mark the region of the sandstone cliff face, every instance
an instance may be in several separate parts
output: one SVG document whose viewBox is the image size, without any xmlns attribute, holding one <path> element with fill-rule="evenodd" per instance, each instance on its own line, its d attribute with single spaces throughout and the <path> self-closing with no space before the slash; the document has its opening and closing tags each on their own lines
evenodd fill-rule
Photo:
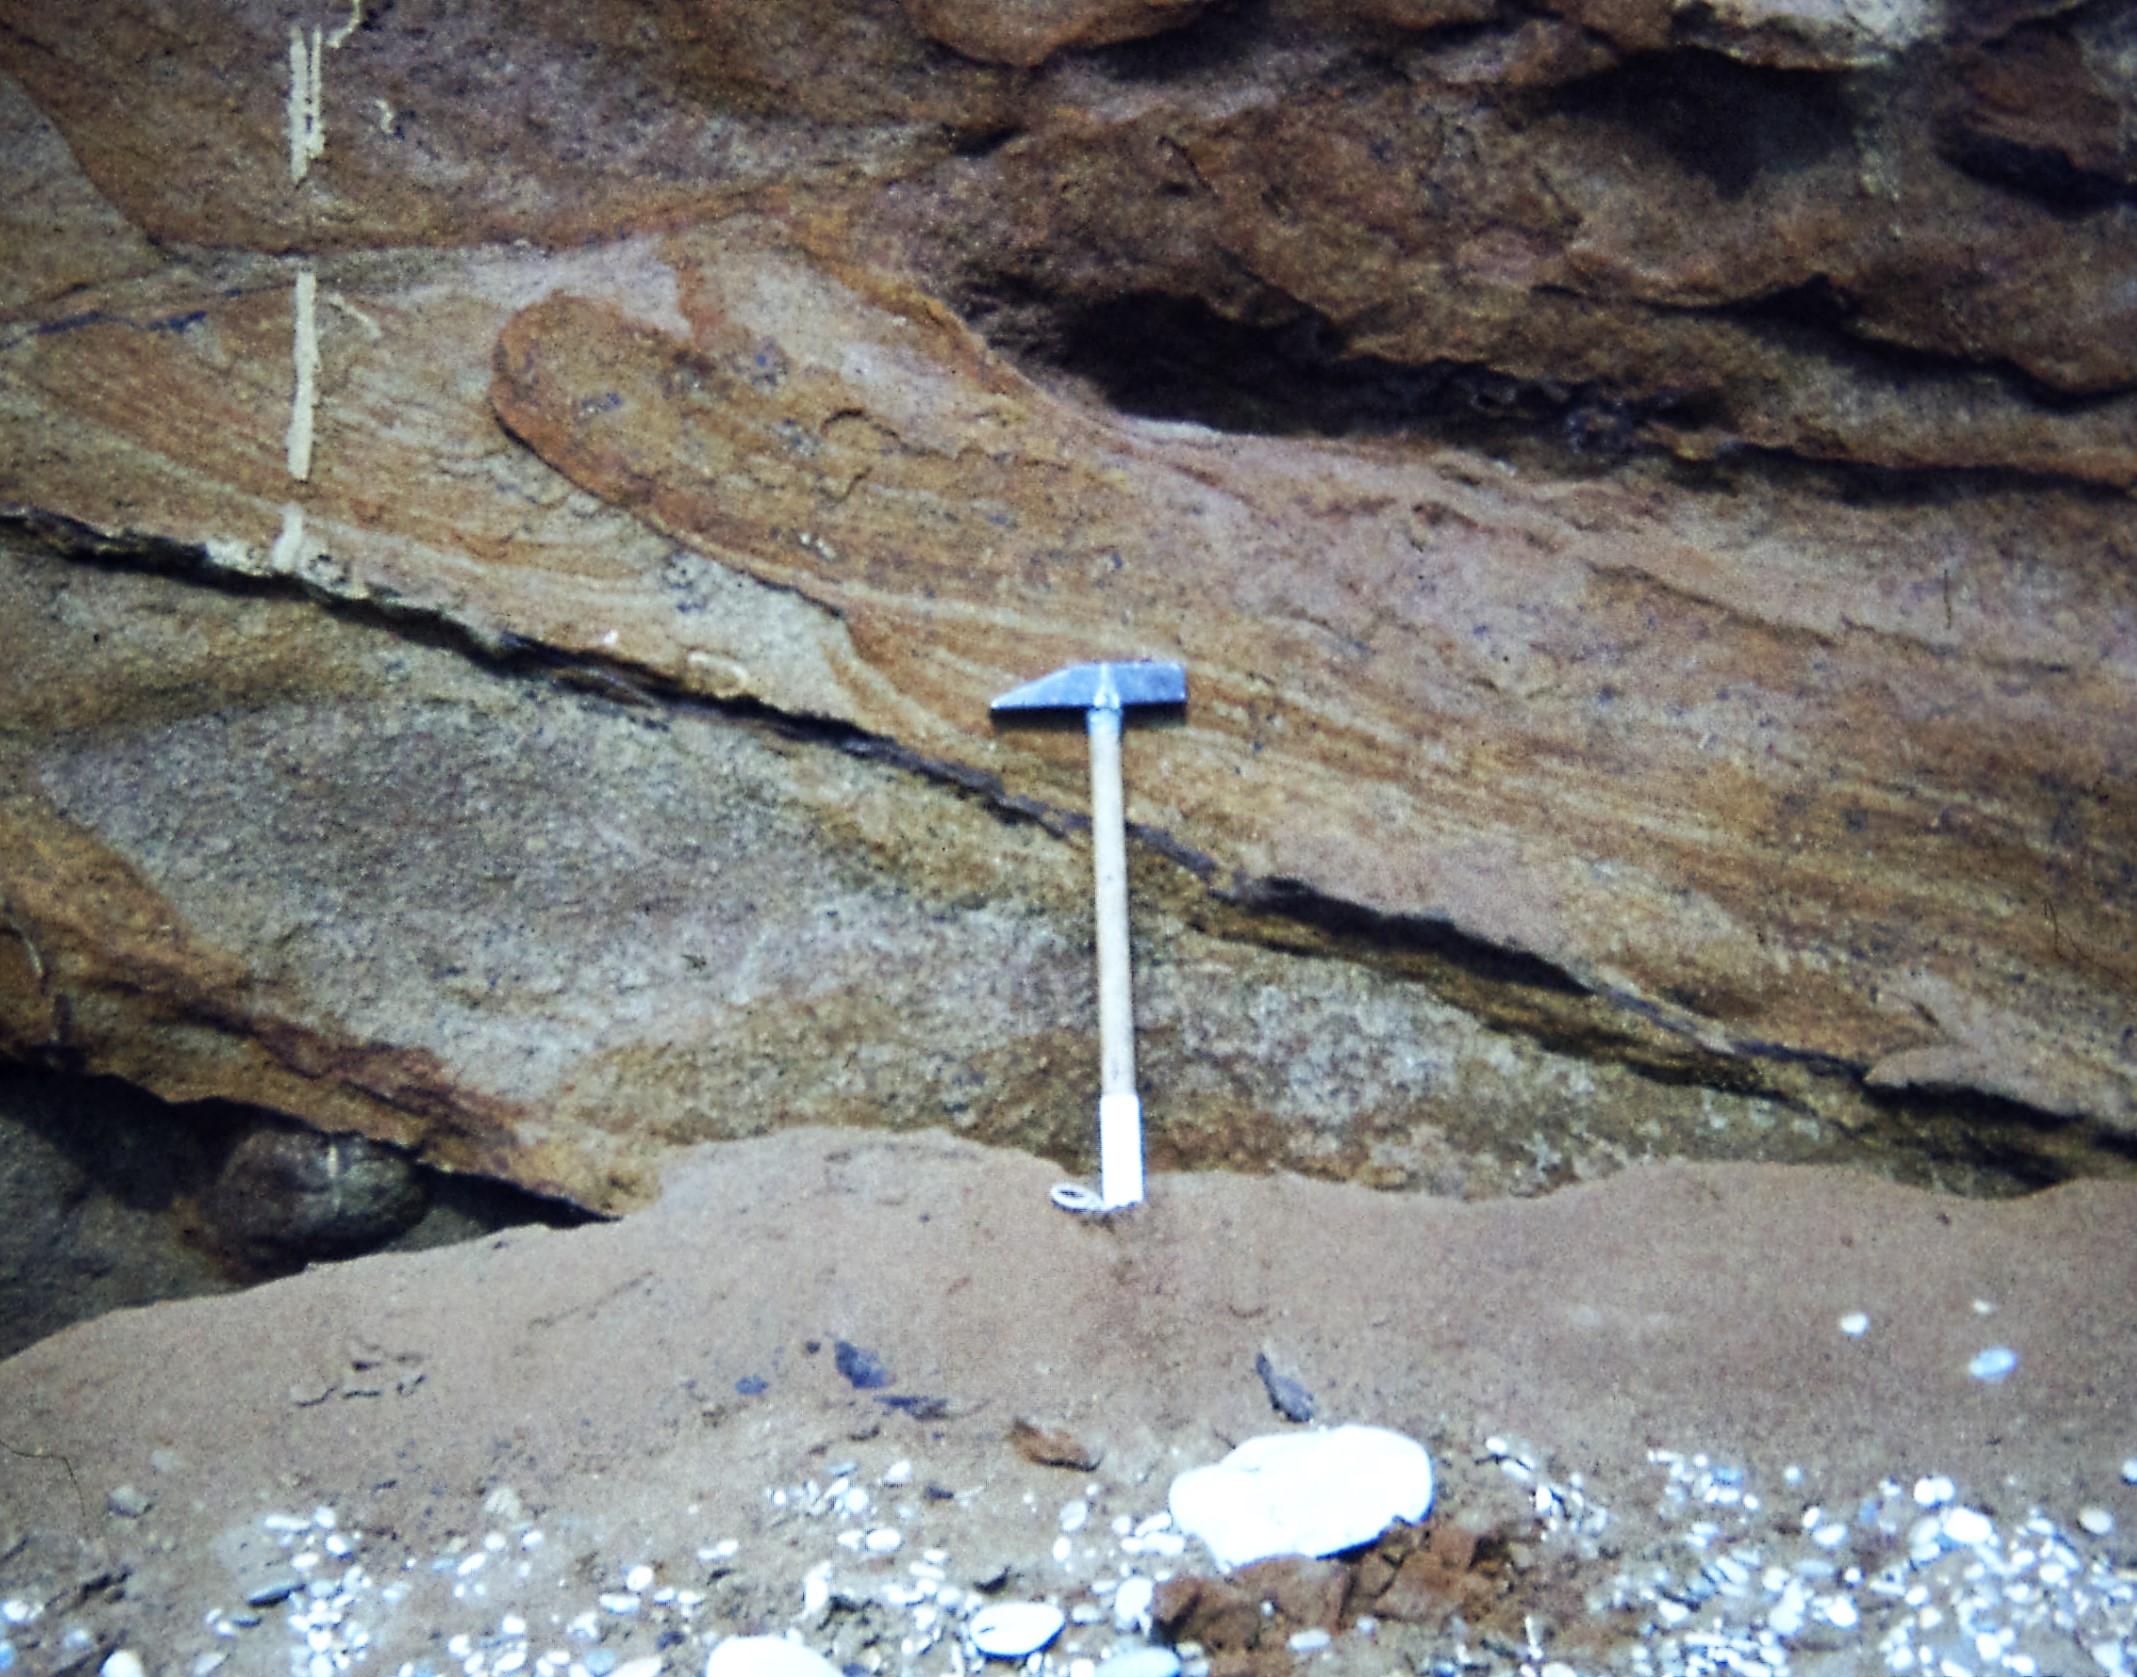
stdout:
<svg viewBox="0 0 2137 1677">
<path fill-rule="evenodd" d="M 0 244 L 0 1048 L 189 1097 L 237 1098 L 606 1209 L 643 1196 L 668 1145 L 804 1119 L 954 1127 L 1081 1157 L 1092 1093 L 1079 734 L 994 730 L 988 698 L 1058 663 L 1102 655 L 1185 658 L 1190 709 L 1129 741 L 1145 1072 L 1158 1163 L 1272 1163 L 1467 1192 L 1540 1186 L 1650 1153 L 1856 1159 L 1969 1184 L 2119 1167 L 2136 1132 L 2136 735 L 2137 239 L 2132 26 L 2108 5 L 1412 0 L 1273 4 L 425 6 L 402 2 L 290 20 L 279 10 L 0 8 L 0 140 L 20 181 Z"/>
</svg>

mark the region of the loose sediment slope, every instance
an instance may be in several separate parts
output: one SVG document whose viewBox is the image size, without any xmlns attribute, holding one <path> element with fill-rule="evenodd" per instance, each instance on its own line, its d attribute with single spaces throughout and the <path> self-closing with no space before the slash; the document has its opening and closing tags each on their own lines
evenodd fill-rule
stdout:
<svg viewBox="0 0 2137 1677">
<path fill-rule="evenodd" d="M 945 1670 L 968 1614 L 991 1601 L 1051 1600 L 1072 1622 L 1045 1671 L 1140 1640 L 1143 1616 L 1112 1617 L 1127 1578 L 1159 1585 L 1152 1612 L 1200 1627 L 1214 1670 L 1283 1669 L 1293 1633 L 1332 1630 L 1339 1669 L 1415 1668 L 1464 1644 L 1506 1672 L 1533 1646 L 1582 1670 L 1626 1669 L 1635 1647 L 1675 1671 L 1696 1639 L 1874 1661 L 1879 1643 L 1953 1652 L 1959 1623 L 2050 1670 L 2076 1670 L 2090 1644 L 2127 1646 L 2136 1609 L 2125 1573 L 2137 1488 L 2123 1482 L 2137 1346 L 2128 1185 L 2075 1184 L 2014 1203 L 1963 1203 L 1838 1172 L 1760 1167 L 1647 1167 L 1538 1201 L 1461 1204 L 1282 1177 L 1159 1176 L 1149 1205 L 1110 1222 L 1067 1218 L 1045 1203 L 1053 1166 L 950 1139 L 803 1131 L 693 1154 L 651 1209 L 614 1224 L 324 1268 L 238 1296 L 124 1313 L 67 1331 L 0 1366 L 0 1594 L 40 1615 L 0 1631 L 37 1670 L 131 1646 L 158 1672 L 222 1652 L 242 1674 L 367 1644 L 374 1669 L 480 1653 L 488 1665 L 639 1660 L 693 1673 L 719 1636 L 788 1628 L 818 1650 L 897 1672 Z M 1336 1574 L 1240 1575 L 1239 1589 L 1277 1591 L 1282 1635 L 1243 1641 L 1222 1592 L 1181 1605 L 1208 1558 L 1162 1531 L 1169 1481 L 1252 1434 L 1285 1429 L 1256 1365 L 1279 1368 L 1323 1424 L 1363 1421 L 1425 1441 L 1438 1469 L 1432 1531 Z M 1989 1347 L 2017 1355 L 2000 1381 L 1968 1374 Z"/>
</svg>

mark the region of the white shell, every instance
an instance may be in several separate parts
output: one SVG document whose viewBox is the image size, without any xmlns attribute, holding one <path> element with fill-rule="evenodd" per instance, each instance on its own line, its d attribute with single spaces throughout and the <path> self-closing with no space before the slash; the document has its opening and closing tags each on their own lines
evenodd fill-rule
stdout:
<svg viewBox="0 0 2137 1677">
<path fill-rule="evenodd" d="M 1434 1493 L 1431 1463 L 1421 1444 L 1391 1430 L 1345 1425 L 1334 1429 L 1261 1436 L 1243 1443 L 1219 1464 L 1188 1470 L 1173 1482 L 1168 1503 L 1176 1524 L 1202 1540 L 1220 1568 L 1227 1570 L 1261 1559 L 1286 1555 L 1324 1556 L 1371 1541 L 1395 1520 L 1418 1521 L 1429 1511 Z"/>
<path fill-rule="evenodd" d="M 1945 1537 L 1954 1544 L 1963 1547 L 1978 1547 L 1991 1541 L 1995 1535 L 1994 1523 L 1983 1512 L 1967 1507 L 1955 1507 L 1946 1511 L 1941 1518 L 1942 1531 Z"/>
<path fill-rule="evenodd" d="M 975 1647 L 987 1657 L 1013 1660 L 1022 1659 L 1045 1646 L 1061 1631 L 1066 1619 L 1057 1607 L 1037 1602 L 1007 1602 L 988 1607 L 972 1618 L 967 1631 Z"/>
<path fill-rule="evenodd" d="M 810 1649 L 780 1636 L 729 1637 L 712 1650 L 705 1667 L 705 1677 L 842 1677 L 834 1665 Z"/>
<path fill-rule="evenodd" d="M 1971 1359 L 1967 1369 L 1973 1378 L 1988 1383 L 1999 1383 L 2017 1368 L 2019 1360 L 2016 1352 L 2005 1346 L 1993 1346 L 1983 1350 Z"/>
</svg>

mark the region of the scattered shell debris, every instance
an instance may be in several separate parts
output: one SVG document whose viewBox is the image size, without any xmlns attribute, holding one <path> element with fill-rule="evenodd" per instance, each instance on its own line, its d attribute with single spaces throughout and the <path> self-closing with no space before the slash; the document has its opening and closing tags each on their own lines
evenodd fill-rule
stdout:
<svg viewBox="0 0 2137 1677">
<path fill-rule="evenodd" d="M 1268 1559 L 1228 1570 L 1157 1501 L 1164 1480 L 1081 1481 L 1066 1502 L 1029 1492 L 991 1507 L 988 1547 L 975 1551 L 961 1516 L 996 1491 L 939 1484 L 923 1453 L 829 1461 L 817 1475 L 684 1510 L 698 1540 L 608 1554 L 599 1534 L 559 1515 L 552 1531 L 506 1486 L 469 1505 L 465 1533 L 418 1545 L 366 1529 L 357 1508 L 272 1511 L 257 1519 L 249 1566 L 224 1600 L 192 1605 L 193 1635 L 152 1646 L 118 1594 L 95 1611 L 72 1589 L 0 1597 L 0 1671 L 91 1671 L 110 1677 L 236 1677 L 264 1671 L 318 1677 L 971 1677 L 1017 1665 L 1029 1677 L 1252 1677 L 1325 1670 L 1329 1677 L 1748 1677 L 1875 1670 L 1915 1677 L 2137 1673 L 2137 1553 L 2115 1541 L 2112 1510 L 2090 1502 L 2064 1520 L 1937 1473 L 1861 1486 L 1827 1484 L 1799 1466 L 1759 1470 L 1704 1453 L 1649 1452 L 1658 1483 L 1612 1485 L 1612 1499 L 1653 1500 L 1654 1524 L 1615 1519 L 1592 1473 L 1555 1471 L 1547 1452 L 1513 1436 L 1490 1435 L 1456 1460 L 1430 1525 L 1397 1522 L 1327 1559 Z M 2117 1496 L 2128 1465 L 2106 1462 L 2098 1479 Z M 1276 1440 L 1294 1446 L 1335 1434 L 1289 1433 Z"/>
</svg>

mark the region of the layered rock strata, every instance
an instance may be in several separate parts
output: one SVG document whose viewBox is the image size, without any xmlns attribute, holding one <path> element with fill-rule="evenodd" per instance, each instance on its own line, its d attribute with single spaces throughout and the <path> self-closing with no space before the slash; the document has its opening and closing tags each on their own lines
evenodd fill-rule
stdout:
<svg viewBox="0 0 2137 1677">
<path fill-rule="evenodd" d="M 1649 1150 L 1808 1156 L 2000 1153 L 2025 1176 L 2114 1167 L 2137 1123 L 2131 951 L 2136 289 L 2125 28 L 2102 6 L 1436 5 L 739 8 L 648 7 L 351 11 L 307 28 L 250 8 L 207 30 L 146 6 L 85 22 L 18 5 L 0 17 L 6 145 L 25 173 L 0 278 L 0 489 L 9 519 L 0 720 L 0 1042 L 177 1095 L 237 1098 L 602 1207 L 639 1196 L 669 1143 L 793 1121 L 944 1122 L 1074 1156 L 1089 1125 L 1078 735 L 995 731 L 987 699 L 1051 665 L 1097 654 L 1185 658 L 1188 716 L 1130 742 L 1158 1161 L 1279 1163 L 1471 1190 L 1545 1183 Z"/>
</svg>

